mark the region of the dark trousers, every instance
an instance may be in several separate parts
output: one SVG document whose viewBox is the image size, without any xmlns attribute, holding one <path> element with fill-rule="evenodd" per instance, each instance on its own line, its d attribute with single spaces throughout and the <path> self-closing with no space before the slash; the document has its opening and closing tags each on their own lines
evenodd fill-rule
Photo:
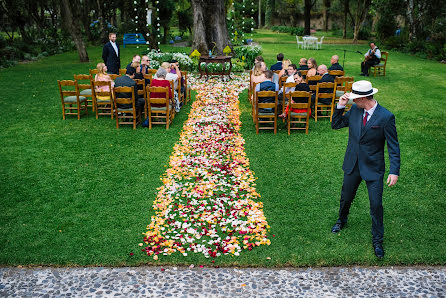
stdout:
<svg viewBox="0 0 446 298">
<path fill-rule="evenodd" d="M 361 73 L 369 75 L 369 69 L 373 66 L 380 63 L 378 59 L 369 59 L 371 60 L 363 61 L 361 64 Z"/>
<path fill-rule="evenodd" d="M 383 220 L 383 208 L 382 204 L 383 180 L 381 176 L 381 179 L 370 181 L 366 181 L 368 191 L 370 206 L 370 213 L 372 221 L 372 238 L 373 244 L 382 244 L 384 231 Z M 358 188 L 362 180 L 359 170 L 358 164 L 356 163 L 355 167 L 351 174 L 344 174 L 344 179 L 341 194 L 339 214 L 338 223 L 346 224 L 351 204 L 355 197 Z"/>
</svg>

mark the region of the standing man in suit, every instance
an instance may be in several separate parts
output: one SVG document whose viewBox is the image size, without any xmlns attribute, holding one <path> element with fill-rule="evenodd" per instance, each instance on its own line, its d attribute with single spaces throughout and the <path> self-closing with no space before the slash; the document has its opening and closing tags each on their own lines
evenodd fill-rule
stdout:
<svg viewBox="0 0 446 298">
<path fill-rule="evenodd" d="M 338 219 L 331 231 L 336 234 L 345 226 L 351 205 L 356 194 L 357 189 L 362 180 L 365 180 L 368 190 L 370 205 L 370 213 L 372 221 L 372 239 L 375 255 L 379 258 L 384 258 L 383 239 L 384 232 L 382 199 L 383 187 L 383 178 L 385 170 L 384 151 L 384 143 L 387 142 L 390 164 L 390 170 L 386 185 L 391 186 L 397 184 L 400 168 L 400 152 L 395 123 L 395 116 L 385 108 L 379 105 L 372 96 L 379 91 L 368 81 L 363 80 L 354 83 L 352 87 L 352 93 L 346 93 L 340 99 L 333 116 L 332 129 L 338 129 L 349 126 L 349 139 L 343 165 L 344 179 L 341 194 L 339 213 Z M 350 98 L 356 104 L 343 116 L 344 109 Z"/>
<path fill-rule="evenodd" d="M 107 67 L 109 73 L 115 74 L 119 74 L 120 64 L 120 53 L 119 46 L 116 42 L 116 33 L 110 33 L 109 36 L 109 42 L 106 43 L 103 48 L 102 57 Z"/>
</svg>

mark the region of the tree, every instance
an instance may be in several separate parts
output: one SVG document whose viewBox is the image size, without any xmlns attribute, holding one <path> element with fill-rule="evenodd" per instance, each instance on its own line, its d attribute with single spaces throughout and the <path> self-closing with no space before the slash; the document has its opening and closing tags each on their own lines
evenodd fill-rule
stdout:
<svg viewBox="0 0 446 298">
<path fill-rule="evenodd" d="M 272 26 L 274 17 L 275 17 L 275 0 L 268 0 L 266 1 L 265 14 L 265 25 L 269 27 Z"/>
<path fill-rule="evenodd" d="M 358 39 L 358 37 L 361 26 L 365 19 L 369 10 L 371 4 L 371 0 L 357 0 L 357 5 L 354 17 L 349 10 L 349 14 L 351 17 L 353 21 L 354 30 L 354 34 L 353 43 L 357 43 Z"/>
<path fill-rule="evenodd" d="M 80 3 L 76 0 L 62 0 L 62 4 L 63 18 L 65 20 L 65 24 L 67 29 L 70 33 L 76 46 L 79 56 L 81 62 L 89 62 L 89 57 L 82 37 L 82 33 L 80 29 L 80 25 L 78 21 L 79 19 L 78 11 L 75 10 L 80 7 Z"/>
<path fill-rule="evenodd" d="M 193 37 L 192 50 L 197 49 L 202 55 L 206 55 L 209 50 L 213 50 L 213 54 L 219 55 L 223 54 L 223 50 L 226 46 L 230 46 L 232 49 L 232 45 L 228 35 L 226 20 L 225 1 L 223 0 L 192 0 L 193 16 L 194 23 L 193 28 Z"/>
<path fill-rule="evenodd" d="M 347 21 L 350 8 L 349 7 L 350 0 L 342 0 L 343 4 L 343 39 L 346 39 L 347 37 Z"/>
<path fill-rule="evenodd" d="M 304 12 L 305 26 L 304 31 L 304 35 L 311 35 L 311 10 L 315 4 L 316 2 L 316 0 L 305 0 Z"/>
<path fill-rule="evenodd" d="M 324 24 L 323 22 L 324 30 L 324 31 L 328 31 L 329 16 L 329 12 L 331 5 L 331 0 L 323 0 L 323 5 L 324 3 L 323 10 L 323 16 Z"/>
</svg>

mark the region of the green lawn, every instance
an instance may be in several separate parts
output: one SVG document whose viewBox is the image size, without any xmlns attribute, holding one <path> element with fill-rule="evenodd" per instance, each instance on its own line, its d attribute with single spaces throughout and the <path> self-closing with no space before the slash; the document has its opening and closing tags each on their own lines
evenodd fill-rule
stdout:
<svg viewBox="0 0 446 298">
<path fill-rule="evenodd" d="M 214 264 L 199 255 L 161 257 L 157 262 L 141 253 L 138 245 L 153 212 L 152 205 L 171 153 L 188 113 L 189 106 L 182 110 L 168 131 L 159 126 L 151 130 L 123 128 L 116 130 L 114 121 L 106 117 L 96 120 L 92 113 L 78 121 L 73 116 L 63 121 L 56 79 L 71 79 L 74 73 L 86 73 L 100 61 L 101 47 L 88 48 L 91 64 L 81 64 L 75 52 L 48 57 L 36 62 L 0 70 L 0 123 L 1 127 L 0 170 L 0 198 L 1 202 L 0 225 L 0 265 L 86 265 L 191 264 Z M 372 252 L 367 191 L 364 184 L 360 185 L 347 228 L 338 235 L 330 234 L 330 228 L 336 220 L 343 174 L 341 168 L 348 136 L 348 130 L 332 131 L 328 120 L 311 121 L 309 136 L 297 131 L 289 137 L 282 122 L 277 136 L 267 132 L 256 135 L 245 90 L 241 95 L 242 133 L 246 141 L 246 151 L 257 179 L 257 189 L 262 196 L 265 214 L 271 227 L 271 245 L 244 252 L 238 257 L 225 256 L 214 260 L 218 266 L 277 266 L 441 264 L 446 264 L 446 149 L 445 110 L 442 105 L 446 92 L 446 65 L 390 51 L 387 77 L 369 78 L 379 90 L 377 101 L 395 114 L 402 156 L 401 177 L 394 188 L 384 190 L 385 234 L 386 258 L 378 262 Z M 368 45 L 325 45 L 321 51 L 298 50 L 292 36 L 273 34 L 278 40 L 274 43 L 262 43 L 265 58 L 268 65 L 275 62 L 275 56 L 279 51 L 296 63 L 300 57 L 315 57 L 318 63 L 328 63 L 332 54 L 343 56 L 342 49 L 347 49 L 345 63 L 346 73 L 358 79 L 361 57 L 356 51 L 364 52 Z M 131 47 L 123 50 L 123 65 L 131 59 L 132 54 L 141 50 Z M 268 37 L 268 32 L 258 32 L 259 39 Z"/>
</svg>

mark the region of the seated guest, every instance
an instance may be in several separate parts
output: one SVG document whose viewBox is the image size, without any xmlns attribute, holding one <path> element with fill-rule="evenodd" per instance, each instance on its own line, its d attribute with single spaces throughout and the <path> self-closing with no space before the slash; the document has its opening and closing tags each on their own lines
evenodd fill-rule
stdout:
<svg viewBox="0 0 446 298">
<path fill-rule="evenodd" d="M 144 78 L 142 73 L 141 72 L 141 64 L 138 62 L 132 62 L 131 64 L 131 68 L 132 67 L 136 69 L 136 71 L 134 79 L 138 79 L 139 80 Z"/>
<path fill-rule="evenodd" d="M 148 71 L 150 63 L 149 57 L 147 55 L 143 55 L 141 59 L 141 74 L 144 78 L 144 75 L 149 73 Z M 145 79 L 145 83 L 147 85 L 145 86 L 150 85 L 150 79 Z"/>
<path fill-rule="evenodd" d="M 251 81 L 257 83 L 263 82 L 265 80 L 265 76 L 264 72 L 266 71 L 266 66 L 264 62 L 257 62 L 256 64 L 255 62 L 253 73 L 252 71 Z"/>
<path fill-rule="evenodd" d="M 177 66 L 174 64 L 175 73 L 171 73 L 171 69 L 172 69 L 171 63 L 167 62 L 163 62 L 160 67 L 165 69 L 167 73 L 165 79 L 169 81 L 173 81 L 174 83 L 174 88 L 175 108 L 176 112 L 179 112 L 181 107 L 180 108 L 180 103 L 178 97 L 177 91 L 178 85 L 178 80 L 181 79 L 181 73 Z M 157 75 L 155 75 L 155 78 L 157 78 Z"/>
<path fill-rule="evenodd" d="M 343 67 L 338 63 L 339 59 L 339 56 L 337 55 L 333 55 L 330 60 L 331 66 L 327 69 L 330 70 L 337 70 L 344 71 Z"/>
<path fill-rule="evenodd" d="M 326 65 L 323 64 L 318 67 L 318 72 L 322 77 L 319 81 L 318 83 L 334 83 L 335 79 L 334 77 L 328 74 L 328 70 Z M 321 93 L 328 93 L 333 92 L 333 89 L 329 88 L 322 88 L 318 91 Z M 324 104 L 331 104 L 331 99 L 323 98 L 318 101 Z M 313 94 L 312 98 L 314 101 L 315 95 L 315 94 Z"/>
<path fill-rule="evenodd" d="M 176 60 L 171 60 L 171 66 L 170 73 L 175 74 L 176 74 L 176 69 L 178 69 L 179 71 L 180 76 L 181 80 L 181 84 L 180 89 L 181 87 L 181 93 L 185 96 L 186 89 L 185 88 L 184 81 L 184 77 L 181 76 L 181 69 L 180 71 L 179 68 L 179 62 Z"/>
<path fill-rule="evenodd" d="M 373 66 L 380 63 L 381 55 L 381 53 L 377 46 L 372 42 L 371 44 L 370 42 L 370 48 L 365 55 L 364 54 L 365 58 L 364 60 L 361 64 L 361 76 L 369 76 L 369 68 Z"/>
<path fill-rule="evenodd" d="M 313 58 L 309 58 L 307 62 L 308 69 L 307 76 L 308 77 L 314 76 L 318 74 L 317 71 L 317 63 L 315 59 Z"/>
<path fill-rule="evenodd" d="M 94 80 L 97 81 L 107 81 L 111 82 L 111 87 L 113 88 L 114 87 L 114 83 L 110 76 L 110 75 L 107 74 L 107 66 L 103 63 L 98 63 L 97 66 L 97 73 L 95 76 Z M 104 92 L 108 92 L 110 91 L 109 86 L 98 86 L 96 91 Z M 97 96 L 97 99 L 102 100 L 110 100 L 110 98 L 102 96 Z"/>
<path fill-rule="evenodd" d="M 141 57 L 137 54 L 133 56 L 132 61 L 133 62 L 131 62 L 127 65 L 126 69 L 130 68 L 132 63 L 136 62 L 139 63 L 141 62 Z"/>
<path fill-rule="evenodd" d="M 145 105 L 145 101 L 144 98 L 139 98 L 137 94 L 137 85 L 134 79 L 136 73 L 136 69 L 135 68 L 130 66 L 126 71 L 126 75 L 122 76 L 116 78 L 115 83 L 115 87 L 134 87 L 134 91 L 135 105 L 137 110 L 143 110 Z M 131 94 L 123 93 L 119 93 L 115 96 L 121 98 L 127 98 L 131 97 Z M 130 108 L 133 106 L 130 104 L 119 104 L 118 107 L 121 108 Z"/>
<path fill-rule="evenodd" d="M 156 74 L 156 78 L 152 79 L 152 81 L 150 85 L 150 87 L 167 87 L 169 91 L 169 98 L 172 104 L 173 94 L 169 80 L 166 79 L 167 74 L 167 70 L 164 68 L 160 67 L 157 72 Z M 165 95 L 161 93 L 157 93 L 155 92 L 150 94 L 150 96 L 155 98 L 158 97 L 164 97 Z M 161 104 L 151 104 L 151 106 L 160 107 L 164 106 Z"/>
<path fill-rule="evenodd" d="M 284 60 L 282 64 L 282 68 L 278 75 L 279 77 L 280 78 L 284 76 L 288 77 L 289 76 L 291 75 L 289 74 L 288 73 L 288 68 L 291 63 L 292 62 L 288 59 L 287 59 L 285 60 Z"/>
<path fill-rule="evenodd" d="M 295 80 L 294 76 L 297 71 L 297 66 L 294 64 L 290 64 L 288 67 L 287 72 L 289 75 L 287 78 L 286 83 L 294 83 L 295 81 Z M 290 92 L 292 88 L 288 88 L 288 86 L 285 90 L 285 94 L 286 93 Z M 281 88 L 279 91 L 279 97 L 281 100 L 281 96 L 283 91 Z"/>
<path fill-rule="evenodd" d="M 309 69 L 307 63 L 307 59 L 305 58 L 301 58 L 299 62 L 299 66 L 298 70 L 300 71 L 301 70 L 307 70 Z"/>
<path fill-rule="evenodd" d="M 284 58 L 284 55 L 281 53 L 280 52 L 277 56 L 277 63 L 271 66 L 270 69 L 273 71 L 278 71 L 282 70 L 282 62 Z"/>
<path fill-rule="evenodd" d="M 310 89 L 308 85 L 303 78 L 303 77 L 300 71 L 298 71 L 294 74 L 293 78 L 295 83 L 297 83 L 296 87 L 291 88 L 290 92 L 293 91 L 303 91 L 310 92 Z M 299 98 L 292 98 L 290 103 L 306 103 L 308 102 L 308 98 L 301 99 Z M 284 113 L 278 116 L 285 119 L 288 115 L 289 109 L 289 105 L 288 105 Z M 308 111 L 306 109 L 294 109 L 294 108 L 290 111 L 297 113 L 303 113 Z M 309 111 L 311 117 L 311 109 Z"/>
<path fill-rule="evenodd" d="M 265 73 L 265 80 L 259 84 L 257 85 L 255 90 L 256 92 L 263 91 L 278 91 L 279 87 L 277 83 L 272 82 L 273 73 L 274 72 L 270 70 L 266 70 Z M 272 97 L 263 97 L 262 99 L 261 97 L 259 103 L 274 103 L 276 98 Z M 269 109 L 259 109 L 259 112 L 266 113 L 273 112 L 273 111 L 272 107 L 271 109 L 267 108 Z"/>
<path fill-rule="evenodd" d="M 255 65 L 257 62 L 261 62 L 265 63 L 264 60 L 265 59 L 261 56 L 257 56 L 255 59 L 254 64 L 252 70 L 254 70 L 255 66 Z M 265 66 L 267 70 L 266 63 L 265 65 Z"/>
</svg>

